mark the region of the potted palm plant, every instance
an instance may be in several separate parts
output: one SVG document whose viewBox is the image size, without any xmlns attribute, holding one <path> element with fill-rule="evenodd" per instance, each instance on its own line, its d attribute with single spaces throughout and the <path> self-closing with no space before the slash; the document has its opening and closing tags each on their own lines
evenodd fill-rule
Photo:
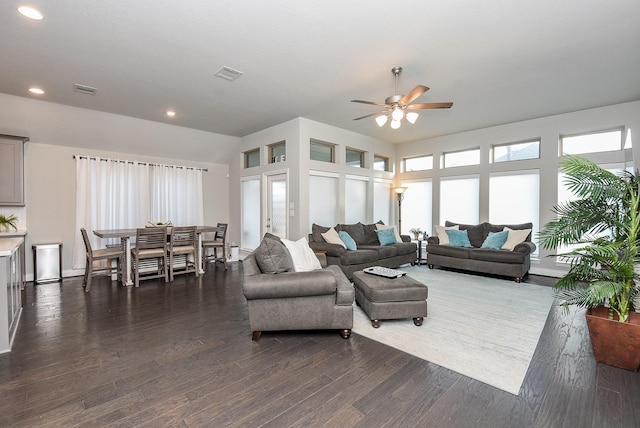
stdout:
<svg viewBox="0 0 640 428">
<path fill-rule="evenodd" d="M 562 161 L 560 167 L 566 178 L 566 184 L 578 199 L 560 204 L 553 209 L 559 218 L 546 224 L 539 234 L 540 243 L 543 248 L 556 250 L 560 245 L 571 245 L 573 250 L 554 255 L 570 263 L 569 271 L 555 285 L 559 303 L 567 309 L 571 305 L 586 308 L 587 323 L 596 361 L 614 366 L 636 371 L 640 365 L 640 314 L 633 312 L 633 301 L 640 293 L 636 282 L 639 278 L 636 267 L 640 261 L 640 179 L 637 175 L 624 171 L 617 174 L 604 169 L 587 159 L 569 156 Z"/>
<path fill-rule="evenodd" d="M 420 237 L 423 232 L 422 231 L 420 228 L 412 228 L 411 230 L 410 228 L 410 233 L 412 233 L 414 237 L 415 240 L 419 240 Z"/>
</svg>

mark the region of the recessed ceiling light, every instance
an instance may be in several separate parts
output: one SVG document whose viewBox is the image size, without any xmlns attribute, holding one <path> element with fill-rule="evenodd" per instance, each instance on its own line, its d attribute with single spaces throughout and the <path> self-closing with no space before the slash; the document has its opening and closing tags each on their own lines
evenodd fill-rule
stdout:
<svg viewBox="0 0 640 428">
<path fill-rule="evenodd" d="M 43 20 L 43 15 L 37 10 L 33 8 L 25 6 L 20 6 L 17 10 L 24 16 L 34 20 Z"/>
<path fill-rule="evenodd" d="M 44 90 L 43 90 L 39 88 L 33 87 L 29 89 L 30 92 L 34 94 L 41 95 L 45 93 Z"/>
<path fill-rule="evenodd" d="M 176 112 L 171 110 L 167 110 L 166 114 L 170 117 L 174 117 L 176 114 Z"/>
</svg>

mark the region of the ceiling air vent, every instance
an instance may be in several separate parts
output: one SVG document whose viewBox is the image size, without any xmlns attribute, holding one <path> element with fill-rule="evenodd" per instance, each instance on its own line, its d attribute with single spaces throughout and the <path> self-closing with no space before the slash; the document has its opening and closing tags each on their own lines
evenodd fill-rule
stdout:
<svg viewBox="0 0 640 428">
<path fill-rule="evenodd" d="M 97 88 L 92 87 L 85 85 L 79 84 L 75 84 L 73 89 L 77 92 L 84 94 L 91 95 L 95 95 Z"/>
<path fill-rule="evenodd" d="M 224 66 L 218 70 L 215 74 L 215 76 L 229 81 L 233 81 L 239 77 L 242 76 L 243 72 L 234 69 L 226 66 Z"/>
</svg>

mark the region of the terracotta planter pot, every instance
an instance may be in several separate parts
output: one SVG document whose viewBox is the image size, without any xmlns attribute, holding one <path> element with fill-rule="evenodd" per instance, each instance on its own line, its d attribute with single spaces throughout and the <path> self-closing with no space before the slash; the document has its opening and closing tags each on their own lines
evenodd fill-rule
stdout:
<svg viewBox="0 0 640 428">
<path fill-rule="evenodd" d="M 595 358 L 597 362 L 624 369 L 633 371 L 637 371 L 640 366 L 640 313 L 630 312 L 630 319 L 629 323 L 621 323 L 616 320 L 608 320 L 608 309 L 604 307 L 599 307 L 587 310 L 586 317 Z"/>
</svg>

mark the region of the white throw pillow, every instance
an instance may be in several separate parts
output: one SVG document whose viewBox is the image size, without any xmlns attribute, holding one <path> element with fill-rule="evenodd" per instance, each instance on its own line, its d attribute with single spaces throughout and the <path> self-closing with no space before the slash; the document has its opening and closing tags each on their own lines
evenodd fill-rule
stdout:
<svg viewBox="0 0 640 428">
<path fill-rule="evenodd" d="M 332 227 L 326 232 L 325 233 L 321 233 L 321 235 L 325 240 L 328 243 L 341 245 L 344 249 L 346 246 L 340 237 L 337 231 Z"/>
<path fill-rule="evenodd" d="M 388 226 L 380 224 L 376 224 L 376 226 L 377 230 L 388 229 L 393 229 L 395 234 L 396 239 L 396 243 L 401 243 L 403 242 L 397 229 L 395 226 Z"/>
<path fill-rule="evenodd" d="M 530 233 L 531 229 L 514 230 L 507 227 L 504 227 L 503 231 L 508 231 L 508 237 L 505 243 L 501 248 L 507 250 L 512 250 L 519 244 L 525 241 L 527 237 Z"/>
<path fill-rule="evenodd" d="M 322 269 L 319 261 L 317 257 L 309 246 L 304 236 L 297 241 L 293 241 L 285 239 L 280 239 L 289 251 L 293 260 L 294 266 L 294 270 L 297 272 L 304 272 Z"/>
<path fill-rule="evenodd" d="M 448 234 L 447 235 L 446 230 L 459 230 L 459 225 L 451 226 L 447 227 L 438 225 L 434 225 L 434 229 L 439 239 L 439 244 L 442 245 L 450 245 Z"/>
</svg>

